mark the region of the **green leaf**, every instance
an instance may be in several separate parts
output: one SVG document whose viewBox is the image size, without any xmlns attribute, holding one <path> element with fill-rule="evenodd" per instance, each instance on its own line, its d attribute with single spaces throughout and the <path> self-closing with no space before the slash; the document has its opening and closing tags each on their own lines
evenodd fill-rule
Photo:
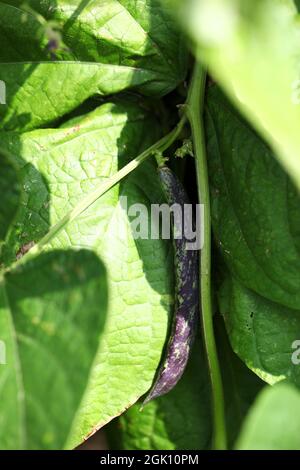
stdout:
<svg viewBox="0 0 300 470">
<path fill-rule="evenodd" d="M 263 380 L 271 384 L 287 379 L 300 387 L 300 369 L 293 357 L 297 358 L 297 349 L 294 342 L 299 340 L 300 322 L 300 316 L 299 311 L 287 308 L 266 299 L 245 288 L 236 280 L 227 276 L 221 288 L 219 295 L 221 312 L 224 317 L 232 348 L 246 364 L 252 370 Z"/>
<path fill-rule="evenodd" d="M 267 298 L 292 308 L 300 308 L 300 234 L 299 197 L 295 188 L 274 158 L 270 150 L 229 105 L 227 101 L 214 86 L 209 92 L 208 97 L 206 126 L 208 143 L 208 158 L 211 189 L 213 230 L 216 242 L 231 273 L 247 287 Z"/>
<path fill-rule="evenodd" d="M 232 350 L 226 332 L 222 318 L 218 314 L 215 319 L 216 335 L 216 340 L 224 389 L 225 401 L 225 409 L 227 430 L 228 442 L 229 447 L 232 448 L 245 417 L 256 396 L 264 384 L 252 371 L 251 372 Z"/>
<path fill-rule="evenodd" d="M 47 0 L 43 2 L 32 0 L 27 3 L 37 12 L 24 10 L 23 0 L 0 2 L 0 40 L 2 45 L 0 53 L 0 79 L 6 83 L 7 105 L 0 107 L 1 127 L 9 130 L 20 129 L 30 129 L 43 126 L 64 115 L 94 95 L 108 95 L 128 89 L 134 89 L 147 95 L 161 96 L 173 90 L 184 78 L 186 71 L 186 54 L 183 41 L 167 6 L 163 6 L 158 0 L 141 0 L 137 6 L 133 0 L 83 1 Z M 54 51 L 49 49 L 50 40 L 57 45 Z"/>
<path fill-rule="evenodd" d="M 200 59 L 207 63 L 212 74 L 240 109 L 274 149 L 281 163 L 300 188 L 300 170 L 299 155 L 300 137 L 298 124 L 300 119 L 299 94 L 299 18 L 293 0 L 189 0 L 185 2 L 175 2 L 178 6 L 177 11 L 195 42 Z"/>
<path fill-rule="evenodd" d="M 66 251 L 55 251 L 40 256 L 3 276 L 0 283 L 0 341 L 6 355 L 0 365 L 0 382 L 1 396 L 0 419 L 0 449 L 60 449 L 65 446 L 70 430 L 86 388 L 90 371 L 105 323 L 107 302 L 107 286 L 104 268 L 97 257 L 90 252 L 82 250 L 78 252 Z"/>
<path fill-rule="evenodd" d="M 109 299 L 107 322 L 87 391 L 82 402 L 81 412 L 74 424 L 74 432 L 68 446 L 76 446 L 88 435 L 124 411 L 149 389 L 159 362 L 168 327 L 168 317 L 173 300 L 172 249 L 168 240 L 134 239 L 125 206 L 120 197 L 127 197 L 128 210 L 134 203 L 144 204 L 148 211 L 143 217 L 143 222 L 149 222 L 151 203 L 160 203 L 164 200 L 157 176 L 155 163 L 151 160 L 146 162 L 96 202 L 78 218 L 64 227 L 51 242 L 46 249 L 69 248 L 88 248 L 98 254 L 105 263 L 108 277 Z M 15 256 L 24 243 L 38 240 L 62 217 L 97 186 L 117 171 L 158 138 L 158 126 L 146 109 L 131 102 L 108 103 L 88 114 L 70 121 L 61 128 L 35 131 L 20 134 L 12 132 L 1 133 L 1 143 L 13 153 L 22 179 L 23 201 L 2 254 L 3 262 L 9 264 L 15 260 Z"/>
<path fill-rule="evenodd" d="M 106 428 L 111 449 L 136 450 L 199 450 L 209 448 L 211 440 L 211 424 L 209 392 L 210 388 L 206 364 L 201 350 L 198 345 L 200 338 L 197 337 L 197 343 L 194 348 L 189 364 L 182 378 L 174 389 L 169 393 L 149 403 L 141 410 L 141 403 L 137 403 L 119 418 L 115 420 Z"/>
<path fill-rule="evenodd" d="M 208 142 L 209 168 L 211 188 L 213 230 L 216 242 L 224 260 L 231 274 L 221 288 L 221 310 L 224 316 L 233 349 L 247 365 L 251 369 L 263 379 L 271 384 L 286 377 L 300 385 L 298 370 L 292 362 L 292 343 L 297 340 L 296 333 L 299 326 L 299 299 L 298 295 L 300 267 L 299 262 L 299 197 L 290 180 L 273 157 L 269 149 L 241 118 L 218 90 L 214 87 L 208 93 L 206 124 Z"/>
<path fill-rule="evenodd" d="M 285 383 L 277 385 L 273 387 L 268 387 L 263 390 L 251 410 L 247 418 L 240 436 L 237 442 L 237 448 L 241 450 L 300 450 L 300 393 L 293 387 Z"/>
</svg>

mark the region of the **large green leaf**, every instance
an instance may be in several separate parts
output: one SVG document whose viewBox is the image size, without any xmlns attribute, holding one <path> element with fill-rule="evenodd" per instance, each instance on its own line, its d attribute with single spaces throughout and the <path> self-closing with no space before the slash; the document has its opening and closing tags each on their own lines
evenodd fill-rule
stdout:
<svg viewBox="0 0 300 470">
<path fill-rule="evenodd" d="M 299 341 L 300 321 L 300 312 L 280 305 L 264 298 L 247 289 L 234 279 L 227 277 L 220 291 L 220 308 L 224 317 L 231 344 L 234 350 L 247 365 L 253 371 L 268 383 L 273 384 L 280 380 L 287 379 L 300 386 L 300 368 L 293 359 L 293 354 L 298 352 L 295 348 L 295 341 Z"/>
<path fill-rule="evenodd" d="M 268 387 L 261 393 L 250 412 L 246 420 L 241 433 L 237 442 L 237 448 L 243 450 L 300 450 L 300 394 L 291 385 L 285 384 L 280 384 L 273 387 Z"/>
<path fill-rule="evenodd" d="M 218 246 L 230 270 L 245 286 L 270 299 L 281 303 L 292 308 L 300 308 L 300 226 L 299 207 L 300 199 L 294 186 L 274 158 L 270 150 L 229 105 L 227 101 L 217 89 L 213 87 L 208 95 L 206 127 L 208 143 L 208 156 L 212 204 L 212 218 L 214 234 Z"/>
<path fill-rule="evenodd" d="M 60 251 L 44 254 L 1 277 L 0 288 L 0 334 L 1 346 L 5 346 L 5 358 L 0 365 L 0 386 L 1 394 L 0 417 L 0 449 L 55 449 L 64 447 L 87 385 L 90 371 L 99 343 L 99 339 L 104 328 L 107 303 L 107 287 L 104 269 L 98 258 L 91 252 L 82 250 L 78 252 Z"/>
<path fill-rule="evenodd" d="M 203 353 L 198 345 L 195 345 L 190 362 L 182 378 L 175 388 L 168 394 L 149 403 L 141 411 L 141 403 L 137 403 L 118 419 L 114 420 L 107 429 L 110 446 L 114 449 L 140 450 L 194 450 L 209 449 L 211 440 L 211 423 L 209 394 L 210 386 L 206 364 L 203 357 Z M 196 337 L 199 342 L 200 338 Z"/>
<path fill-rule="evenodd" d="M 178 6 L 177 11 L 195 42 L 200 59 L 206 61 L 212 74 L 256 128 L 259 130 L 276 152 L 276 155 L 300 189 L 300 164 L 299 155 L 300 137 L 298 124 L 300 120 L 299 93 L 299 66 L 300 62 L 299 49 L 300 31 L 297 10 L 293 0 L 189 0 L 182 2 L 171 0 L 171 4 Z"/>
<path fill-rule="evenodd" d="M 108 95 L 132 88 L 148 95 L 160 96 L 174 89 L 185 76 L 186 64 L 186 56 L 181 35 L 176 28 L 168 7 L 160 4 L 159 0 L 142 0 L 137 3 L 131 0 L 80 1 L 50 0 L 42 1 L 32 0 L 27 3 L 38 13 L 24 11 L 23 1 L 13 0 L 0 3 L 0 79 L 6 82 L 7 106 L 0 106 L 1 126 L 6 129 L 30 129 L 42 126 L 69 112 L 88 98 L 97 95 Z M 49 41 L 53 41 L 53 31 L 49 29 L 52 24 L 60 31 L 62 43 L 54 36 L 54 41 L 58 42 L 58 50 L 49 51 Z"/>
<path fill-rule="evenodd" d="M 107 321 L 88 389 L 83 401 L 80 415 L 74 426 L 74 433 L 69 445 L 76 445 L 85 437 L 125 410 L 149 389 L 159 362 L 168 326 L 168 315 L 173 301 L 172 256 L 170 241 L 134 239 L 124 205 L 119 196 L 127 197 L 128 209 L 132 204 L 143 203 L 150 211 L 150 204 L 163 202 L 163 198 L 153 161 L 147 161 L 133 173 L 96 202 L 78 218 L 66 226 L 49 244 L 48 249 L 65 248 L 90 248 L 104 260 L 108 274 L 109 300 Z M 2 259 L 5 264 L 10 264 L 24 243 L 36 242 L 85 195 L 123 166 L 158 137 L 158 126 L 145 109 L 130 102 L 107 103 L 85 116 L 72 120 L 61 128 L 33 131 L 22 134 L 5 132 L 0 136 L 2 145 L 16 155 L 15 161 L 22 177 L 23 199 L 8 240 L 2 252 Z M 148 215 L 143 215 L 144 222 L 148 221 Z"/>
</svg>

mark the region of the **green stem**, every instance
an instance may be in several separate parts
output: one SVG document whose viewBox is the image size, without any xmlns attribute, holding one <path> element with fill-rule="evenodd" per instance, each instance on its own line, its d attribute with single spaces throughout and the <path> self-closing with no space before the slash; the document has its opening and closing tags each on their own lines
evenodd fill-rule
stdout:
<svg viewBox="0 0 300 470">
<path fill-rule="evenodd" d="M 214 334 L 211 292 L 211 221 L 209 188 L 203 117 L 206 74 L 202 66 L 198 63 L 196 63 L 186 107 L 186 112 L 191 125 L 196 165 L 199 202 L 204 205 L 204 245 L 201 252 L 200 263 L 200 279 L 201 305 L 201 314 L 204 339 L 212 388 L 212 400 L 213 410 L 214 432 L 213 440 L 214 448 L 219 450 L 226 449 L 227 440 L 225 420 L 223 387 Z"/>
<path fill-rule="evenodd" d="M 33 257 L 41 253 L 45 246 L 63 229 L 71 222 L 88 209 L 91 205 L 139 166 L 151 156 L 157 152 L 164 152 L 167 148 L 173 144 L 175 140 L 179 137 L 186 122 L 186 117 L 183 116 L 176 127 L 168 134 L 154 144 L 129 163 L 106 181 L 97 186 L 95 190 L 88 194 L 79 201 L 77 205 L 53 226 L 45 236 L 20 259 L 4 271 L 10 271 L 15 268 L 26 262 Z"/>
</svg>

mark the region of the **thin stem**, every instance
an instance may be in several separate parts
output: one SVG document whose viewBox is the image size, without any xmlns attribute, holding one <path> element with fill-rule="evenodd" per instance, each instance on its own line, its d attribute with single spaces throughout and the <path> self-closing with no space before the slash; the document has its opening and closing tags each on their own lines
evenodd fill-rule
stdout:
<svg viewBox="0 0 300 470">
<path fill-rule="evenodd" d="M 125 177 L 128 175 L 156 152 L 162 152 L 172 145 L 179 136 L 186 122 L 186 116 L 183 116 L 176 127 L 168 134 L 154 144 L 129 163 L 106 181 L 97 186 L 95 190 L 88 194 L 79 201 L 77 205 L 53 226 L 45 236 L 20 259 L 5 270 L 5 272 L 8 272 L 24 263 L 41 252 L 48 243 L 63 229 L 70 223 L 90 207 L 94 202 L 111 189 Z"/>
<path fill-rule="evenodd" d="M 202 320 L 204 340 L 206 351 L 212 388 L 212 397 L 214 430 L 213 442 L 214 448 L 219 450 L 226 449 L 227 440 L 226 433 L 223 386 L 221 376 L 214 334 L 212 305 L 211 294 L 211 221 L 209 188 L 203 117 L 206 74 L 202 66 L 196 62 L 186 107 L 186 112 L 191 125 L 195 156 L 199 202 L 204 205 L 204 245 L 201 252 L 200 263 L 200 275 L 201 309 L 200 313 Z"/>
</svg>

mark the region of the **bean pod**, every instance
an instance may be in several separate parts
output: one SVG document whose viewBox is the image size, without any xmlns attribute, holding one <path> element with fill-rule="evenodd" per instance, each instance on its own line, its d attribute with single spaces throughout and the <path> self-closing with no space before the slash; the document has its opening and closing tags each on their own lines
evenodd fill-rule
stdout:
<svg viewBox="0 0 300 470">
<path fill-rule="evenodd" d="M 175 275 L 175 308 L 170 337 L 166 349 L 165 356 L 159 369 L 154 383 L 143 404 L 144 405 L 153 399 L 165 394 L 172 390 L 181 377 L 187 364 L 197 324 L 199 299 L 198 288 L 198 251 L 186 249 L 188 241 L 184 232 L 181 238 L 175 238 L 174 235 L 181 227 L 177 227 L 179 220 L 173 217 L 173 237 L 174 253 Z M 191 212 L 184 212 L 184 205 L 189 203 L 187 195 L 182 185 L 176 176 L 167 166 L 163 165 L 158 168 L 159 178 L 169 206 L 176 204 L 180 205 L 185 216 L 181 222 L 181 226 L 188 224 L 193 225 L 193 217 Z"/>
</svg>

